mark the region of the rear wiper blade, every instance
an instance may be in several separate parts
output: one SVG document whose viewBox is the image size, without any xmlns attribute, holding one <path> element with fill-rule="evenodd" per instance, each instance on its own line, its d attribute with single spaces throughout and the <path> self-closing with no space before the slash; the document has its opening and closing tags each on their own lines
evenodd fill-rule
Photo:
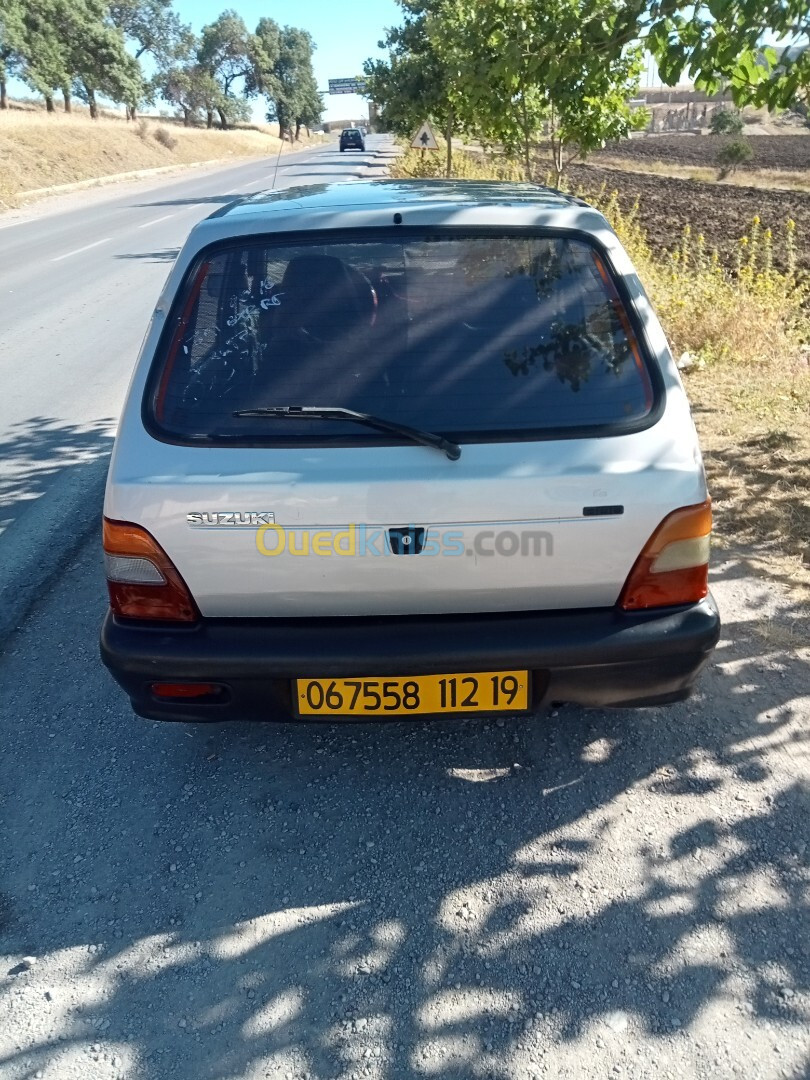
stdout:
<svg viewBox="0 0 810 1080">
<path fill-rule="evenodd" d="M 442 450 L 450 460 L 458 460 L 461 455 L 460 446 L 438 434 L 411 427 L 370 414 L 356 411 L 347 408 L 327 406 L 274 406 L 240 410 L 231 414 L 238 418 L 262 417 L 273 418 L 343 420 L 350 421 L 403 437 L 419 444 Z"/>
</svg>

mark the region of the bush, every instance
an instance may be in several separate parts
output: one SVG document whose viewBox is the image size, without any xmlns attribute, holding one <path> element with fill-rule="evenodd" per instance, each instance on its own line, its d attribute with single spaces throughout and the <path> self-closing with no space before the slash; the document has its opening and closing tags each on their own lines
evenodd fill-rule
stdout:
<svg viewBox="0 0 810 1080">
<path fill-rule="evenodd" d="M 136 134 L 144 141 L 148 139 L 150 132 L 149 125 L 145 119 L 139 119 L 136 129 Z"/>
<path fill-rule="evenodd" d="M 744 122 L 741 114 L 735 111 L 723 108 L 715 111 L 711 116 L 709 124 L 712 134 L 721 135 L 739 135 L 742 131 L 744 126 Z"/>
<path fill-rule="evenodd" d="M 492 179 L 518 181 L 524 179 L 522 166 L 517 162 L 503 155 L 491 157 L 454 148 L 452 158 L 452 178 L 465 179 Z M 417 149 L 408 149 L 397 158 L 391 171 L 392 177 L 407 178 L 444 178 L 446 169 L 446 141 L 439 137 L 438 142 L 440 150 L 423 152 Z"/>
<path fill-rule="evenodd" d="M 169 132 L 166 128 L 158 127 L 154 133 L 154 138 L 163 146 L 170 151 L 175 149 L 177 145 L 177 138 Z"/>
<path fill-rule="evenodd" d="M 716 160 L 720 168 L 718 179 L 723 179 L 734 173 L 739 165 L 751 160 L 753 152 L 749 143 L 744 138 L 738 138 L 726 143 L 718 152 Z"/>
</svg>

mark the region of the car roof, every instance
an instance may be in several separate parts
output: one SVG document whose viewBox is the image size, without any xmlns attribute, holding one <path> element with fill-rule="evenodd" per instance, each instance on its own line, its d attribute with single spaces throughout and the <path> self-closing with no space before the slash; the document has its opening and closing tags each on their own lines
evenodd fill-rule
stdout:
<svg viewBox="0 0 810 1080">
<path fill-rule="evenodd" d="M 292 210 L 322 209 L 330 207 L 369 209 L 421 207 L 444 204 L 464 204 L 482 207 L 501 205 L 530 204 L 547 208 L 569 208 L 572 204 L 586 206 L 583 200 L 547 187 L 528 183 L 491 181 L 443 180 L 401 180 L 374 180 L 310 185 L 261 192 L 231 203 L 214 212 L 210 218 L 237 218 L 246 214 Z"/>
<path fill-rule="evenodd" d="M 495 181 L 378 179 L 320 184 L 260 192 L 225 205 L 195 226 L 184 249 L 184 255 L 215 241 L 257 233 L 361 228 L 397 225 L 479 227 L 553 227 L 601 234 L 612 233 L 603 216 L 580 199 L 548 187 L 529 183 Z"/>
</svg>

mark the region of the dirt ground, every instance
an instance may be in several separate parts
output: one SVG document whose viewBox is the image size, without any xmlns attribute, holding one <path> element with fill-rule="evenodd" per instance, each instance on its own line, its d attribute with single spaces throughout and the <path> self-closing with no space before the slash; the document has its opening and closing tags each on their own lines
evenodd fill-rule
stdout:
<svg viewBox="0 0 810 1080">
<path fill-rule="evenodd" d="M 656 173 L 630 172 L 588 164 L 569 166 L 568 186 L 583 193 L 596 192 L 604 183 L 608 192 L 617 190 L 621 205 L 628 208 L 638 199 L 640 220 L 652 245 L 659 250 L 672 250 L 681 242 L 684 225 L 690 225 L 694 235 L 703 232 L 709 249 L 716 247 L 724 261 L 732 262 L 736 243 L 749 229 L 754 216 L 759 215 L 763 228 L 772 228 L 775 238 L 774 265 L 784 269 L 786 262 L 781 242 L 788 218 L 796 222 L 796 250 L 798 266 L 810 271 L 810 193 L 749 187 L 667 177 Z M 794 136 L 780 140 L 786 143 L 805 143 L 804 137 Z M 810 154 L 810 139 L 806 139 L 807 147 Z"/>
<path fill-rule="evenodd" d="M 598 164 L 601 158 L 618 156 L 641 167 L 646 163 L 655 161 L 684 166 L 715 167 L 718 149 L 726 140 L 716 136 L 707 135 L 677 134 L 635 138 L 610 145 L 603 151 L 592 155 L 593 164 Z M 740 166 L 740 170 L 769 169 L 794 171 L 810 169 L 810 130 L 805 134 L 777 135 L 749 135 L 743 132 L 753 151 L 752 161 Z"/>
</svg>

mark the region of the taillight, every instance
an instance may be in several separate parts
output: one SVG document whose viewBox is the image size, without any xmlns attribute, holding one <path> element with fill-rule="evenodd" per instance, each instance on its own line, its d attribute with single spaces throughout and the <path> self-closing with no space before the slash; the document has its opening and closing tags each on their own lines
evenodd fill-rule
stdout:
<svg viewBox="0 0 810 1080">
<path fill-rule="evenodd" d="M 222 687 L 212 683 L 152 683 L 151 687 L 152 693 L 158 697 L 177 699 L 210 697 L 222 694 Z"/>
<path fill-rule="evenodd" d="M 111 609 L 115 615 L 129 618 L 193 622 L 199 618 L 199 613 L 187 586 L 167 555 L 148 531 L 132 523 L 109 520 L 105 518 L 103 524 L 103 542 L 106 572 Z"/>
<path fill-rule="evenodd" d="M 625 610 L 635 610 L 697 602 L 708 594 L 708 569 L 710 538 L 712 524 L 711 503 L 708 499 L 703 503 L 677 509 L 664 518 L 645 545 L 625 583 L 617 605 Z"/>
</svg>

